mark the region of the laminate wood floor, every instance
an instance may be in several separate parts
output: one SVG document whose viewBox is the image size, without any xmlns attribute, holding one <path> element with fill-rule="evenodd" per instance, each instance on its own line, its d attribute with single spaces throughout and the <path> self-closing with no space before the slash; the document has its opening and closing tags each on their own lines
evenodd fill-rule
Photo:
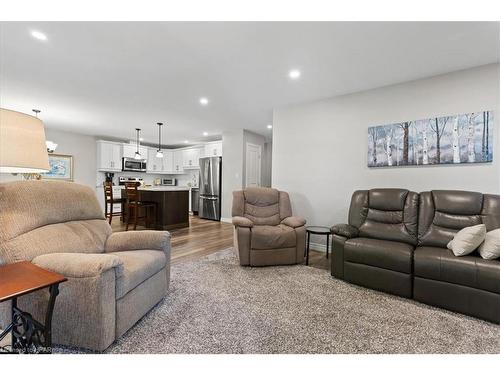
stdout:
<svg viewBox="0 0 500 375">
<path fill-rule="evenodd" d="M 233 228 L 232 224 L 223 222 L 201 219 L 196 216 L 190 216 L 190 228 L 174 229 L 170 231 L 172 238 L 172 264 L 193 260 L 233 246 Z M 329 269 L 329 263 L 324 253 L 311 250 L 310 253 L 309 265 L 316 268 Z M 114 232 L 125 231 L 125 225 L 120 221 L 119 217 L 114 217 L 112 223 L 112 228 Z M 138 225 L 137 230 L 143 230 L 146 228 Z"/>
</svg>

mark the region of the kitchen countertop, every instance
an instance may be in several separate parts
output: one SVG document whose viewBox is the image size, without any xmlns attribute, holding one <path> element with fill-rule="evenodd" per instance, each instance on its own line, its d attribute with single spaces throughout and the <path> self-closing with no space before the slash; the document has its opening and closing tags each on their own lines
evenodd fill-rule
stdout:
<svg viewBox="0 0 500 375">
<path fill-rule="evenodd" d="M 139 189 L 137 190 L 152 191 L 189 191 L 191 188 L 187 186 L 141 186 L 137 188 Z M 114 185 L 113 188 L 118 188 L 122 189 L 125 187 L 122 185 Z M 103 188 L 102 184 L 101 186 L 97 186 L 97 188 Z"/>
</svg>

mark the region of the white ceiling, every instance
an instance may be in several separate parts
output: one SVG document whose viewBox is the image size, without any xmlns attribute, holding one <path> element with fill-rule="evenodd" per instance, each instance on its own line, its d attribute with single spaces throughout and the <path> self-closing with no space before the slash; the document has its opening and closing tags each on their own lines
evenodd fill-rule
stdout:
<svg viewBox="0 0 500 375">
<path fill-rule="evenodd" d="M 49 22 L 43 23 L 21 22 L 1 22 L 0 27 L 0 106 L 26 112 L 38 107 L 47 127 L 93 135 L 127 139 L 134 137 L 134 128 L 142 127 L 144 140 L 155 143 L 157 135 L 156 122 L 163 121 L 168 125 L 164 132 L 164 142 L 168 144 L 203 140 L 203 131 L 217 137 L 226 129 L 245 128 L 267 136 L 272 132 L 265 127 L 271 122 L 273 108 L 402 82 L 500 61 L 500 23 L 472 22 L 447 23 L 407 22 L 323 22 L 249 22 L 217 23 L 187 22 L 95 22 L 89 23 Z M 293 68 L 301 69 L 302 75 L 298 81 L 291 81 L 286 74 Z M 48 40 L 44 42 L 35 39 L 29 34 L 32 29 L 47 34 Z M 198 101 L 203 96 L 209 98 L 210 104 L 203 108 Z"/>
</svg>

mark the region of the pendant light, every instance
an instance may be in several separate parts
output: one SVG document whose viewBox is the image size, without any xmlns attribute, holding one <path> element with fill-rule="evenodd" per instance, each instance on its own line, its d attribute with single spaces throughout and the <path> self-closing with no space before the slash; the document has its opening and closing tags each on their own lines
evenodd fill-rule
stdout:
<svg viewBox="0 0 500 375">
<path fill-rule="evenodd" d="M 157 158 L 163 158 L 163 153 L 161 147 L 161 128 L 163 124 L 164 123 L 159 122 L 157 123 L 158 127 L 158 149 L 156 155 Z"/>
<path fill-rule="evenodd" d="M 136 147 L 137 145 L 136 151 L 134 157 L 134 159 L 142 159 L 141 155 L 139 151 L 140 141 L 140 133 L 141 129 L 139 128 L 137 128 L 135 129 L 137 133 L 136 136 Z"/>
</svg>

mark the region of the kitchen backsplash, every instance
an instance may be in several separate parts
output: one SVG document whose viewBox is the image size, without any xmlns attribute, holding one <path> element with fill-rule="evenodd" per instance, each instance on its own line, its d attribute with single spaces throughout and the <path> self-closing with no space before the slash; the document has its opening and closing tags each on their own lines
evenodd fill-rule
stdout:
<svg viewBox="0 0 500 375">
<path fill-rule="evenodd" d="M 114 173 L 113 183 L 118 186 L 118 181 L 120 176 L 134 177 L 138 177 L 143 178 L 145 184 L 153 185 L 156 178 L 177 178 L 177 186 L 187 186 L 198 187 L 199 181 L 199 169 L 194 169 L 196 170 L 187 171 L 183 174 L 174 174 L 170 175 L 166 174 L 154 174 L 134 172 L 118 172 Z M 97 177 L 96 186 L 101 186 L 105 180 L 105 172 L 98 172 Z"/>
</svg>

